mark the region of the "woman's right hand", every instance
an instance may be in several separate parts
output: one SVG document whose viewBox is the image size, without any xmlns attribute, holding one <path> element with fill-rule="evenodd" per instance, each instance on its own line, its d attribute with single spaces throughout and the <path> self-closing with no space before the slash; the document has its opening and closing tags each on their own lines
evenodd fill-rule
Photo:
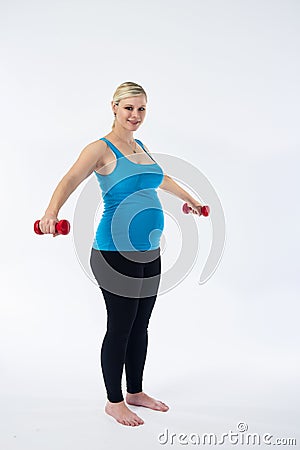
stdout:
<svg viewBox="0 0 300 450">
<path fill-rule="evenodd" d="M 59 221 L 56 214 L 49 213 L 45 213 L 41 220 L 40 218 L 39 226 L 41 230 L 44 234 L 53 234 L 53 237 L 56 237 L 59 233 L 58 234 L 55 230 L 55 224 Z"/>
</svg>

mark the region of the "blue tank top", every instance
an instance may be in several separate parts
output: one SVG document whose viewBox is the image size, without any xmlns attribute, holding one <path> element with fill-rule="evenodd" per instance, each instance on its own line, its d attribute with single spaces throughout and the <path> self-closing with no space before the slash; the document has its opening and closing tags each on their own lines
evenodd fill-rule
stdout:
<svg viewBox="0 0 300 450">
<path fill-rule="evenodd" d="M 98 180 L 102 193 L 104 208 L 103 213 L 94 237 L 93 248 L 98 250 L 119 251 L 138 251 L 153 250 L 159 248 L 161 235 L 164 227 L 164 215 L 161 203 L 158 197 L 156 190 L 161 183 L 164 176 L 162 168 L 155 162 L 151 164 L 139 164 L 130 160 L 119 151 L 110 141 L 104 137 L 100 139 L 105 141 L 117 157 L 114 171 L 107 175 L 102 175 L 94 171 Z M 141 141 L 135 139 L 153 161 L 152 157 L 145 149 Z"/>
</svg>

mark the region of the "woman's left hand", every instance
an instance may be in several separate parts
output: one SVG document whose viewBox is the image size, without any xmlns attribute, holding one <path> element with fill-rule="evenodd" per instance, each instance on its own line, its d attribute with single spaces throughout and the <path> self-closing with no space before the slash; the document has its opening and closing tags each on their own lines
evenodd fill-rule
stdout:
<svg viewBox="0 0 300 450">
<path fill-rule="evenodd" d="M 198 201 L 194 200 L 192 201 L 187 201 L 188 206 L 192 208 L 191 213 L 196 214 L 200 216 L 201 214 L 201 210 L 203 205 L 201 205 Z"/>
</svg>

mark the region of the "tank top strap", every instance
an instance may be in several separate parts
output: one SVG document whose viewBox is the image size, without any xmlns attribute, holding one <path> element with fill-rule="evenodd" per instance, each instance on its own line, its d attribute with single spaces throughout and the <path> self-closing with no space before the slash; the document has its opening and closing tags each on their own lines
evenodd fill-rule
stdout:
<svg viewBox="0 0 300 450">
<path fill-rule="evenodd" d="M 142 150 L 146 151 L 142 142 L 138 139 L 133 139 L 144 149 Z"/>
<path fill-rule="evenodd" d="M 138 142 L 139 146 L 140 144 L 143 149 L 155 163 L 156 163 L 156 162 L 149 152 L 148 152 L 141 141 L 137 139 L 134 140 L 137 142 Z"/>
<path fill-rule="evenodd" d="M 116 155 L 117 159 L 124 157 L 124 156 L 111 142 L 104 137 L 103 137 L 98 140 L 104 140 L 110 148 L 114 153 Z"/>
</svg>

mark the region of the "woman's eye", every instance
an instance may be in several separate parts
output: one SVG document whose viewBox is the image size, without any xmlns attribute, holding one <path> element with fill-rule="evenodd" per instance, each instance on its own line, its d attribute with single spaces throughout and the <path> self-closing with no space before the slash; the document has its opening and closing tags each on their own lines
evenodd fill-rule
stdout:
<svg viewBox="0 0 300 450">
<path fill-rule="evenodd" d="M 146 110 L 145 109 L 144 107 L 142 107 L 138 109 L 142 110 Z M 125 107 L 125 109 L 132 109 L 132 107 Z"/>
</svg>

